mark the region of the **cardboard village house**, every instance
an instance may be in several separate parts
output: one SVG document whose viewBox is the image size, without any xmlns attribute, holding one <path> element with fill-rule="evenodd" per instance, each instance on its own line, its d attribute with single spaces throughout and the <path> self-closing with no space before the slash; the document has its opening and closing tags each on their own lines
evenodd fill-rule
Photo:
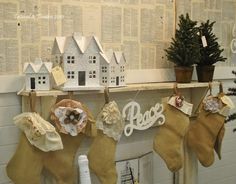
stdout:
<svg viewBox="0 0 236 184">
<path fill-rule="evenodd" d="M 50 62 L 41 62 L 43 61 L 39 58 L 36 58 L 34 62 L 28 63 L 24 63 L 24 66 L 23 71 L 25 74 L 25 81 L 26 91 L 37 90 L 50 90 L 51 88 L 51 75 L 52 63 Z"/>
<path fill-rule="evenodd" d="M 126 61 L 124 56 L 122 52 L 115 52 L 111 50 L 104 52 L 101 45 L 99 41 L 95 36 L 91 36 L 85 37 L 78 33 L 74 33 L 72 36 L 62 37 L 57 37 L 55 38 L 52 50 L 52 59 L 53 63 L 49 62 L 42 62 L 41 58 L 36 58 L 34 62 L 26 63 L 24 65 L 25 82 L 26 86 L 26 91 L 37 90 L 50 90 L 52 86 L 51 75 L 52 65 L 57 66 L 57 65 L 61 66 L 67 79 L 65 83 L 63 84 L 62 89 L 66 91 L 81 90 L 98 90 L 103 88 L 104 86 L 113 87 L 125 86 L 125 67 Z"/>
<path fill-rule="evenodd" d="M 71 36 L 63 37 L 57 37 L 55 38 L 52 50 L 52 60 L 54 66 L 58 65 L 61 66 L 67 79 L 66 83 L 64 83 L 62 89 L 67 91 L 80 90 L 99 90 L 105 86 L 112 87 L 121 86 L 125 86 L 125 65 L 126 61 L 124 56 L 122 52 L 115 52 L 111 50 L 104 52 L 102 47 L 98 39 L 94 36 L 83 36 L 79 33 L 75 33 Z"/>
</svg>

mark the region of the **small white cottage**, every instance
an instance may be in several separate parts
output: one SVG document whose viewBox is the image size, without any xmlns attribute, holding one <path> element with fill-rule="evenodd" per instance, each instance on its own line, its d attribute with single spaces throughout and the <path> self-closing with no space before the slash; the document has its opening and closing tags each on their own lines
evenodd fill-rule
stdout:
<svg viewBox="0 0 236 184">
<path fill-rule="evenodd" d="M 114 52 L 113 50 L 109 50 L 102 55 L 100 70 L 101 75 L 101 79 L 100 83 L 105 86 L 114 87 L 121 86 L 125 86 L 125 67 L 126 61 L 124 56 L 122 52 Z"/>
<path fill-rule="evenodd" d="M 90 89 L 94 90 L 103 88 L 103 86 L 121 86 L 125 85 L 124 73 L 125 67 L 125 58 L 121 52 L 117 52 L 109 51 L 105 53 L 97 37 L 93 36 L 83 36 L 79 33 L 75 33 L 71 36 L 63 37 L 56 37 L 54 41 L 52 52 L 52 58 L 54 66 L 59 65 L 63 68 L 64 73 L 67 78 L 67 81 L 64 85 L 63 90 L 86 90 Z M 122 70 L 120 69 L 122 64 Z M 108 56 L 105 55 L 108 54 Z"/>
<path fill-rule="evenodd" d="M 25 62 L 23 71 L 25 75 L 25 79 L 26 91 L 37 90 L 49 90 L 51 89 L 50 78 L 52 66 L 52 63 L 50 62 L 42 62 L 41 58 L 36 58 L 33 64 L 31 61 L 30 63 L 26 63 Z"/>
</svg>

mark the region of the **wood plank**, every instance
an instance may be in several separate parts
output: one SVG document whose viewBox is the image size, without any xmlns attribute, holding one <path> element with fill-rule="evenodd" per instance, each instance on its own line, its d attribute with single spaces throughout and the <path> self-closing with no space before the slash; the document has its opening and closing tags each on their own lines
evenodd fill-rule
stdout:
<svg viewBox="0 0 236 184">
<path fill-rule="evenodd" d="M 172 89 L 175 83 L 145 83 L 141 84 L 130 84 L 124 87 L 110 88 L 109 89 L 110 93 L 126 92 L 135 91 L 155 90 L 159 90 Z M 178 88 L 182 89 L 189 88 L 204 88 L 208 87 L 208 83 L 203 83 L 194 82 L 190 83 L 180 83 L 178 84 Z M 36 95 L 39 96 L 55 96 L 68 95 L 68 92 L 57 90 L 53 90 L 49 91 L 36 91 Z M 103 90 L 100 90 L 96 91 L 75 91 L 74 94 L 92 94 L 103 93 Z M 25 91 L 23 91 L 19 93 L 20 94 L 18 95 L 29 96 L 29 92 Z M 213 87 L 219 85 L 219 82 L 217 81 L 211 83 Z"/>
</svg>

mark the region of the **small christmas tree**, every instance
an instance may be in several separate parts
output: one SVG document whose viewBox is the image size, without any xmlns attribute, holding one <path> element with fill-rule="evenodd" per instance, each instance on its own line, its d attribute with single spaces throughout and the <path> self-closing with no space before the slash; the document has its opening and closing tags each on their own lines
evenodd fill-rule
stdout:
<svg viewBox="0 0 236 184">
<path fill-rule="evenodd" d="M 219 61 L 223 62 L 227 59 L 222 56 L 221 55 L 224 50 L 225 49 L 220 49 L 220 45 L 218 43 L 218 39 L 214 33 L 213 32 L 213 25 L 215 24 L 215 20 L 214 22 L 210 22 L 208 19 L 206 22 L 202 23 L 201 24 L 199 28 L 200 34 L 199 40 L 200 48 L 200 59 L 198 63 L 196 64 L 201 65 L 212 65 Z M 206 45 L 202 43 L 204 38 L 206 42 Z"/>
<path fill-rule="evenodd" d="M 169 48 L 165 50 L 167 55 L 168 60 L 174 63 L 178 66 L 184 66 L 188 67 L 191 66 L 197 62 L 198 62 L 200 56 L 198 38 L 199 38 L 198 33 L 197 22 L 190 19 L 188 14 L 187 13 L 185 18 L 184 15 L 180 15 L 179 18 L 179 29 L 177 29 L 175 34 L 175 38 L 172 38 L 172 40 L 171 44 Z"/>
<path fill-rule="evenodd" d="M 233 88 L 229 88 L 228 91 L 230 91 L 226 94 L 229 96 L 236 96 L 236 89 L 234 86 Z M 234 114 L 229 115 L 227 119 L 226 118 L 226 123 L 230 121 L 232 121 L 236 119 L 236 113 L 232 113 Z M 236 75 L 236 71 L 232 71 L 233 74 Z M 236 128 L 232 131 L 236 132 Z M 234 80 L 235 85 L 236 84 L 236 80 Z"/>
</svg>

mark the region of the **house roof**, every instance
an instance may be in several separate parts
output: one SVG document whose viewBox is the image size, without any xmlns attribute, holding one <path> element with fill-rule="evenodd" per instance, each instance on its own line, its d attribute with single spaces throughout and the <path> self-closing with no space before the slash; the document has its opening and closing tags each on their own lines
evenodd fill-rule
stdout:
<svg viewBox="0 0 236 184">
<path fill-rule="evenodd" d="M 123 58 L 125 62 L 126 62 L 125 58 L 123 54 L 123 52 L 119 51 L 114 51 L 111 49 L 109 49 L 109 50 L 105 52 L 105 54 L 109 62 L 109 63 L 113 60 L 113 56 L 117 64 L 119 64 L 122 58 Z"/>
<path fill-rule="evenodd" d="M 26 73 L 50 73 L 52 68 L 52 63 L 50 62 L 42 62 L 41 58 L 36 58 L 34 62 L 32 63 L 33 62 L 28 63 L 25 63 L 24 66 L 23 72 Z"/>
<path fill-rule="evenodd" d="M 110 61 L 106 55 L 107 54 L 101 52 L 99 53 L 104 60 L 105 60 L 109 65 Z"/>
<path fill-rule="evenodd" d="M 64 45 L 65 47 L 66 37 L 56 37 L 55 40 L 56 38 L 56 42 L 59 49 L 60 53 L 64 53 L 64 47 L 65 49 Z"/>
<path fill-rule="evenodd" d="M 83 36 L 79 33 L 73 33 L 73 35 L 72 36 L 64 37 L 56 37 L 55 41 L 58 47 L 61 54 L 63 54 L 65 50 L 66 39 L 70 37 L 72 37 L 75 41 L 78 47 L 82 53 L 84 53 L 88 47 L 91 41 L 94 40 L 98 47 L 100 51 L 100 52 L 104 53 L 104 52 L 100 43 L 97 37 L 95 36 Z"/>
</svg>

